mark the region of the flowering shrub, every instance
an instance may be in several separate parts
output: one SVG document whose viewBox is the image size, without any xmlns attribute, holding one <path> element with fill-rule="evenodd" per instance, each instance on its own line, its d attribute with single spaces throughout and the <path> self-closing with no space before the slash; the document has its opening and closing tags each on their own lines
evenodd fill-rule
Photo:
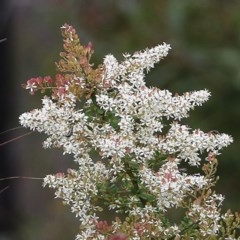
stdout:
<svg viewBox="0 0 240 240">
<path fill-rule="evenodd" d="M 215 175 L 218 163 L 216 156 L 220 154 L 220 150 L 232 143 L 232 138 L 226 134 L 221 134 L 215 131 L 205 133 L 199 129 L 193 130 L 189 127 L 180 123 L 183 118 L 187 118 L 189 111 L 207 101 L 211 94 L 206 90 L 188 92 L 182 95 L 173 95 L 170 91 L 146 86 L 145 75 L 154 65 L 167 56 L 170 46 L 164 43 L 153 48 L 131 54 L 123 54 L 124 60 L 119 63 L 112 54 L 105 57 L 102 65 L 95 68 L 90 62 L 93 51 L 91 43 L 86 46 L 81 45 L 74 28 L 66 24 L 61 28 L 64 39 L 64 52 L 60 53 L 61 59 L 57 64 L 58 74 L 54 77 L 40 77 L 29 79 L 24 86 L 32 94 L 39 90 L 43 93 L 42 108 L 33 110 L 20 116 L 21 125 L 35 131 L 43 132 L 48 136 L 42 145 L 46 148 L 63 148 L 63 154 L 72 154 L 76 169 L 68 169 L 66 173 L 45 176 L 43 185 L 56 189 L 55 196 L 71 207 L 72 211 L 80 221 L 80 231 L 76 237 L 77 240 L 98 239 L 116 240 L 117 239 L 234 239 L 238 237 L 236 229 L 240 227 L 240 216 L 230 212 L 222 213 L 221 208 L 224 197 L 220 194 L 215 193 L 214 189 L 217 179 Z M 168 215 L 170 210 L 182 212 L 182 218 L 177 222 Z M 103 218 L 103 210 L 107 218 Z"/>
</svg>

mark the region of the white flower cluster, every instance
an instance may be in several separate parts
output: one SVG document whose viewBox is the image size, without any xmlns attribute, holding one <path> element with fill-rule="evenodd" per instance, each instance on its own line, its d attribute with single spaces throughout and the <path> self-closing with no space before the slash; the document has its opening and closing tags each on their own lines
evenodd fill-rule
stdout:
<svg viewBox="0 0 240 240">
<path fill-rule="evenodd" d="M 204 199 L 204 203 L 201 202 L 203 199 L 199 199 L 194 202 L 196 203 L 193 203 L 192 207 L 189 212 L 189 216 L 195 219 L 197 219 L 200 226 L 200 230 L 203 236 L 213 235 L 219 232 L 220 226 L 221 228 L 220 222 L 221 218 L 221 214 L 219 210 L 219 206 L 221 206 L 224 199 L 224 198 L 221 194 L 217 194 L 213 193 L 214 194 L 210 195 L 208 199 Z"/>
<path fill-rule="evenodd" d="M 188 175 L 184 172 L 181 173 L 178 166 L 179 160 L 175 158 L 176 159 L 170 159 L 155 173 L 149 169 L 144 166 L 140 172 L 141 180 L 143 183 L 149 190 L 153 195 L 157 196 L 157 201 L 158 211 L 163 211 L 171 207 L 177 207 L 182 201 L 186 195 L 192 193 L 194 188 L 200 189 L 209 182 L 203 176 L 197 175 Z"/>
<path fill-rule="evenodd" d="M 131 55 L 125 53 L 124 61 L 120 63 L 111 55 L 107 55 L 104 60 L 104 66 L 102 76 L 102 88 L 98 89 L 95 96 L 86 101 L 81 110 L 77 104 L 77 100 L 73 94 L 64 95 L 57 101 L 45 96 L 42 101 L 42 108 L 20 115 L 20 124 L 33 130 L 46 133 L 48 137 L 44 143 L 44 147 L 62 147 L 64 153 L 73 154 L 74 158 L 78 165 L 78 170 L 69 170 L 68 175 L 48 175 L 44 180 L 44 184 L 56 189 L 56 197 L 61 198 L 69 205 L 81 222 L 83 231 L 78 235 L 76 239 L 104 239 L 96 237 L 95 223 L 99 219 L 97 214 L 101 209 L 100 202 L 95 200 L 102 194 L 100 184 L 113 183 L 119 181 L 119 175 L 123 176 L 122 183 L 134 187 L 134 181 L 139 180 L 138 185 L 139 189 L 143 189 L 155 197 L 154 206 L 147 199 L 145 206 L 138 205 L 132 206 L 140 200 L 131 192 L 125 199 L 132 208 L 124 212 L 137 217 L 144 223 L 147 214 L 158 211 L 163 213 L 169 208 L 178 206 L 183 200 L 186 195 L 191 193 L 195 188 L 200 189 L 208 183 L 204 176 L 197 174 L 192 175 L 182 170 L 179 166 L 182 160 L 188 162 L 190 166 L 200 166 L 203 153 L 217 155 L 221 149 L 232 143 L 232 138 L 226 134 L 212 133 L 205 133 L 199 129 L 193 130 L 186 126 L 179 123 L 182 118 L 188 117 L 188 113 L 196 106 L 200 106 L 209 99 L 210 93 L 206 90 L 185 93 L 181 96 L 173 95 L 169 91 L 156 88 L 147 87 L 145 83 L 145 73 L 168 54 L 170 46 L 165 44 Z M 113 197 L 108 208 L 122 208 L 122 203 Z M 205 221 L 204 211 L 193 206 L 195 212 L 201 212 L 201 221 Z M 151 166 L 151 161 L 157 162 L 158 170 Z M 218 217 L 216 212 L 212 211 L 211 219 Z M 132 168 L 131 175 L 127 169 L 130 165 L 138 168 Z M 147 206 L 152 210 L 146 214 Z"/>
</svg>

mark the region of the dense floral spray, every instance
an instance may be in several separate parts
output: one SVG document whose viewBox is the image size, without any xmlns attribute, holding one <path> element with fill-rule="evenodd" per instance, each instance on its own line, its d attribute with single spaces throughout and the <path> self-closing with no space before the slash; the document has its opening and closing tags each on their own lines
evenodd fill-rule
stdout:
<svg viewBox="0 0 240 240">
<path fill-rule="evenodd" d="M 111 54 L 104 57 L 103 64 L 95 68 L 90 62 L 93 51 L 91 42 L 86 46 L 81 45 L 77 34 L 73 27 L 66 24 L 61 28 L 64 41 L 64 52 L 60 53 L 61 59 L 57 64 L 58 74 L 54 77 L 40 77 L 29 79 L 24 86 L 32 94 L 39 90 L 44 93 L 41 109 L 35 109 L 20 116 L 21 125 L 35 131 L 42 132 L 48 136 L 42 145 L 46 148 L 62 148 L 64 154 L 71 154 L 76 164 L 76 169 L 68 169 L 66 173 L 60 173 L 45 176 L 43 185 L 56 189 L 55 196 L 71 207 L 72 211 L 80 221 L 80 231 L 76 237 L 77 240 L 104 239 L 130 239 L 134 240 L 161 239 L 237 239 L 235 229 L 239 227 L 239 214 L 221 213 L 221 207 L 224 197 L 212 190 L 216 183 L 217 156 L 222 148 L 227 146 L 233 141 L 229 135 L 211 131 L 206 133 L 198 129 L 193 130 L 188 126 L 181 124 L 181 120 L 188 117 L 189 111 L 209 100 L 210 92 L 206 90 L 187 92 L 182 95 L 173 95 L 170 91 L 146 86 L 145 74 L 167 55 L 171 48 L 167 43 L 132 54 L 123 54 L 124 60 L 120 62 Z M 168 217 L 168 212 L 172 209 L 176 211 L 182 209 L 182 219 L 177 223 Z M 115 217 L 103 218 L 102 211 Z M 197 173 L 191 173 L 190 169 L 198 169 Z M 190 167 L 182 168 L 183 162 Z"/>
</svg>

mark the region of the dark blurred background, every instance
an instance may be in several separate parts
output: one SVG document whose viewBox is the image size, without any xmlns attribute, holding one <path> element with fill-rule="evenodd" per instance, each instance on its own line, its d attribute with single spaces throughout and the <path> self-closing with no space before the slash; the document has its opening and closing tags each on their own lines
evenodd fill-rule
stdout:
<svg viewBox="0 0 240 240">
<path fill-rule="evenodd" d="M 203 107 L 197 108 L 191 112 L 190 118 L 185 121 L 189 126 L 207 131 L 214 129 L 233 135 L 234 143 L 223 151 L 219 158 L 220 165 L 218 172 L 220 179 L 217 186 L 217 191 L 225 195 L 224 209 L 240 210 L 240 160 L 238 155 L 240 147 L 240 106 L 240 1 L 228 0 L 204 0 L 200 1 L 182 0 L 157 1 L 153 0 L 52 0 L 0 0 L 0 39 L 8 38 L 0 44 L 0 95 L 1 105 L 0 112 L 0 132 L 18 126 L 18 116 L 22 113 L 41 106 L 40 97 L 32 97 L 20 85 L 33 76 L 55 75 L 55 63 L 59 58 L 59 53 L 62 49 L 62 43 L 60 28 L 64 23 L 72 24 L 77 30 L 82 43 L 86 44 L 91 41 L 95 49 L 94 63 L 101 63 L 103 57 L 110 52 L 120 59 L 124 52 L 133 52 L 165 42 L 171 44 L 172 48 L 169 56 L 147 75 L 147 84 L 169 89 L 173 92 L 182 93 L 186 91 L 209 89 L 213 95 Z M 54 240 L 73 239 L 78 230 L 78 224 L 67 206 L 63 207 L 60 200 L 53 200 L 54 194 L 53 190 L 43 189 L 41 181 L 33 180 L 16 179 L 0 181 L 0 240 Z M 70 157 L 62 156 L 61 151 L 43 150 L 41 144 L 44 136 L 34 133 L 24 138 L 0 147 L 0 177 L 17 176 L 24 176 L 43 177 L 47 174 L 64 171 L 73 165 Z M 20 129 L 0 135 L 1 143 L 27 132 L 27 130 Z"/>
</svg>

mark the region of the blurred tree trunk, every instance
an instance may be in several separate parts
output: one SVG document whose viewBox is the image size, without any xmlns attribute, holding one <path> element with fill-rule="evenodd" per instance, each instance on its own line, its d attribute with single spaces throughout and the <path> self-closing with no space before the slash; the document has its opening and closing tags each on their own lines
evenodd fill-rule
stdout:
<svg viewBox="0 0 240 240">
<path fill-rule="evenodd" d="M 13 110 L 13 106 L 11 106 L 12 99 L 10 99 L 12 95 L 11 88 L 12 76 L 13 78 L 11 69 L 13 64 L 11 58 L 11 37 L 12 19 L 12 15 L 10 12 L 10 0 L 1 0 L 0 3 L 0 104 L 0 129 L 1 133 L 11 127 L 9 119 L 11 118 Z M 9 181 L 0 181 L 0 239 L 12 239 L 12 235 L 16 229 L 16 218 L 13 216 L 16 216 L 16 201 L 14 200 L 15 194 L 14 188 L 9 187 Z M 8 154 L 10 149 L 8 144 L 0 147 L 0 160 L 1 164 L 0 169 L 0 179 L 11 175 L 11 169 L 12 167 L 8 158 Z M 0 144 L 10 139 L 8 133 L 0 135 Z"/>
</svg>

